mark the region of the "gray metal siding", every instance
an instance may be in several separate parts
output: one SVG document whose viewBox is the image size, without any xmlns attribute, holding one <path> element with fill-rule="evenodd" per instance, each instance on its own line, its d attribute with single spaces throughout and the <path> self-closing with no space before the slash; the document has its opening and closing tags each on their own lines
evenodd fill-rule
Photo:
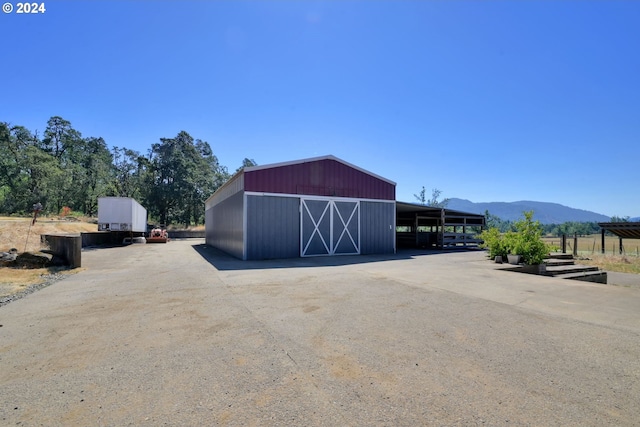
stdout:
<svg viewBox="0 0 640 427">
<path fill-rule="evenodd" d="M 265 259 L 290 258 L 300 256 L 300 199 L 288 197 L 262 196 L 247 196 L 247 259 Z"/>
<path fill-rule="evenodd" d="M 244 193 L 240 191 L 205 211 L 205 217 L 206 243 L 221 250 L 241 259 L 243 258 L 243 199 Z"/>
<path fill-rule="evenodd" d="M 244 172 L 241 170 L 213 193 L 205 202 L 205 211 L 211 208 L 237 193 L 244 191 Z"/>
<path fill-rule="evenodd" d="M 383 254 L 394 253 L 395 235 L 395 203 L 383 203 L 364 201 L 360 201 L 360 210 L 361 220 L 360 224 L 361 230 L 361 254 Z"/>
</svg>

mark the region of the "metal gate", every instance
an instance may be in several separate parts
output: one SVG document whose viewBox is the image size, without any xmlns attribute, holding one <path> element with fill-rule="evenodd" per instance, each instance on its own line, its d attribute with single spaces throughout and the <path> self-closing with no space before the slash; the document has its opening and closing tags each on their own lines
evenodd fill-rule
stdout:
<svg viewBox="0 0 640 427">
<path fill-rule="evenodd" d="M 348 254 L 360 254 L 360 201 L 343 201 L 327 199 L 301 199 L 301 257 L 310 256 Z"/>
</svg>

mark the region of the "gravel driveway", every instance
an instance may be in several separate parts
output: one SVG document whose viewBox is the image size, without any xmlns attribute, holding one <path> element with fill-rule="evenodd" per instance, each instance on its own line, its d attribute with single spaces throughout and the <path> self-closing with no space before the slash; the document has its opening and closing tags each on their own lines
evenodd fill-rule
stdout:
<svg viewBox="0 0 640 427">
<path fill-rule="evenodd" d="M 563 426 L 640 425 L 640 290 L 498 271 L 480 252 L 428 253 L 400 253 L 396 255 L 301 259 L 242 263 L 195 240 L 83 251 L 83 271 L 0 309 L 0 424 L 28 426 L 220 425 L 237 426 L 466 426 L 470 425 Z"/>
</svg>

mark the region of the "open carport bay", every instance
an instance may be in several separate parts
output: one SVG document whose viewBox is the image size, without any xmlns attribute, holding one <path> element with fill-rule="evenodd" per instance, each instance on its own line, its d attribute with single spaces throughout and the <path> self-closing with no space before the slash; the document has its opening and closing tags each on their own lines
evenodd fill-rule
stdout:
<svg viewBox="0 0 640 427">
<path fill-rule="evenodd" d="M 83 251 L 83 271 L 32 295 L 0 308 L 0 425 L 47 425 L 351 425 L 402 426 L 431 425 L 636 425 L 640 417 L 640 290 L 498 271 L 480 252 L 404 252 L 394 255 L 312 258 L 249 262 L 236 260 L 204 245 L 202 240 L 182 240 L 163 245 L 144 245 Z"/>
</svg>

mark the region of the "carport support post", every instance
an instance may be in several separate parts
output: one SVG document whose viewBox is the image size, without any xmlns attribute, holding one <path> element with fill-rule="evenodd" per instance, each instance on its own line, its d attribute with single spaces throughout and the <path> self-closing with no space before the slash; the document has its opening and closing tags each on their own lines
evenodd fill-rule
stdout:
<svg viewBox="0 0 640 427">
<path fill-rule="evenodd" d="M 463 238 L 464 239 L 463 246 L 466 247 L 467 247 L 467 243 L 466 228 L 466 216 L 463 220 L 463 224 L 462 228 Z"/>
<path fill-rule="evenodd" d="M 605 230 L 603 227 L 601 230 L 601 253 L 604 254 L 605 254 Z"/>
<path fill-rule="evenodd" d="M 444 244 L 445 224 L 445 212 L 444 208 L 442 209 L 441 210 L 441 240 L 440 249 L 444 249 Z"/>
</svg>

